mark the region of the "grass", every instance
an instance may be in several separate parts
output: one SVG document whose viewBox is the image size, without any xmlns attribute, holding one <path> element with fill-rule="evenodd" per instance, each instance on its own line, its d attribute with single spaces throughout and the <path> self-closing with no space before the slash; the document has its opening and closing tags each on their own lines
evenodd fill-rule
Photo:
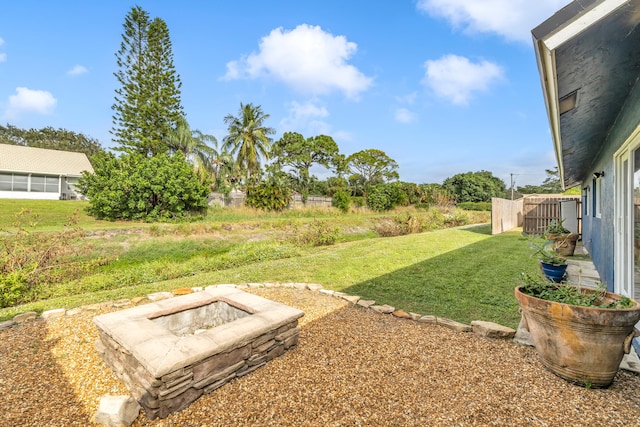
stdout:
<svg viewBox="0 0 640 427">
<path fill-rule="evenodd" d="M 40 301 L 0 310 L 0 320 L 9 319 L 19 312 L 44 310 L 61 307 L 69 308 L 103 301 L 140 296 L 153 292 L 220 283 L 271 282 L 310 282 L 322 284 L 325 288 L 346 292 L 415 312 L 446 317 L 465 322 L 480 319 L 516 327 L 519 317 L 512 289 L 518 284 L 521 270 L 534 271 L 536 267 L 526 240 L 517 232 L 492 237 L 487 226 L 444 230 L 390 238 L 374 238 L 370 225 L 381 215 L 371 214 L 340 215 L 329 211 L 293 211 L 280 214 L 257 214 L 249 210 L 214 209 L 211 215 L 199 222 L 186 224 L 144 224 L 146 231 L 132 234 L 110 234 L 90 240 L 96 252 L 110 257 L 110 262 L 80 279 L 49 285 Z M 341 243 L 324 247 L 295 246 L 281 237 L 317 218 L 341 229 Z M 63 217 L 79 205 L 75 202 L 21 202 L 48 214 L 41 218 L 46 229 L 59 228 Z M 98 226 L 96 220 L 81 217 L 81 225 Z M 117 227 L 139 228 L 140 224 L 126 223 Z M 0 219 L 0 229 L 8 221 L 4 214 Z"/>
<path fill-rule="evenodd" d="M 2 199 L 0 206 L 0 231 L 5 230 L 12 230 L 16 228 L 13 225 L 16 219 L 16 214 L 23 210 L 30 210 L 37 225 L 39 231 L 52 231 L 60 229 L 61 225 L 65 223 L 70 216 L 77 212 L 78 225 L 84 229 L 88 230 L 122 228 L 129 228 L 133 226 L 148 226 L 147 224 L 118 221 L 113 222 L 97 220 L 87 215 L 84 211 L 85 207 L 89 205 L 87 201 L 60 201 L 26 200 Z"/>
</svg>

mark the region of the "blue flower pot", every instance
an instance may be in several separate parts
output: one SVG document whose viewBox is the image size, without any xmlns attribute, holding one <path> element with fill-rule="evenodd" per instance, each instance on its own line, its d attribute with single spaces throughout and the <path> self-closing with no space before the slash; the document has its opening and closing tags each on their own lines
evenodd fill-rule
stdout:
<svg viewBox="0 0 640 427">
<path fill-rule="evenodd" d="M 563 281 L 567 268 L 567 264 L 560 265 L 556 265 L 544 262 L 545 261 L 540 261 L 541 267 L 546 277 L 550 280 L 556 283 L 559 283 Z"/>
</svg>

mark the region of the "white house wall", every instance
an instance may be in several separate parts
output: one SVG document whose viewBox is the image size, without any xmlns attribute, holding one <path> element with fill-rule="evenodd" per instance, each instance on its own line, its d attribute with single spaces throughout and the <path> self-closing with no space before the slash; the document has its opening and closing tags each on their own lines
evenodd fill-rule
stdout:
<svg viewBox="0 0 640 427">
<path fill-rule="evenodd" d="M 60 199 L 60 194 L 52 192 L 47 193 L 45 192 L 35 192 L 13 191 L 0 191 L 0 199 L 20 199 L 43 200 L 56 200 Z"/>
</svg>

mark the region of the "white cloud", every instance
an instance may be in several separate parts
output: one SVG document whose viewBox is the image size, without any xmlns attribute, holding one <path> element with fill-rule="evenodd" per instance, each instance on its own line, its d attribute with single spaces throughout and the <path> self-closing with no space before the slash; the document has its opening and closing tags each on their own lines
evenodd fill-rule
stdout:
<svg viewBox="0 0 640 427">
<path fill-rule="evenodd" d="M 449 54 L 437 60 L 429 60 L 425 62 L 426 73 L 422 83 L 431 89 L 438 96 L 444 98 L 457 105 L 468 105 L 474 93 L 486 91 L 491 84 L 503 78 L 503 71 L 501 67 L 494 63 L 484 60 L 474 63 L 465 57 Z"/>
<path fill-rule="evenodd" d="M 281 120 L 280 125 L 286 132 L 290 131 L 294 131 L 302 133 L 309 132 L 314 132 L 318 134 L 326 134 L 330 127 L 329 125 L 320 119 L 330 116 L 328 110 L 323 106 L 317 105 L 310 101 L 305 103 L 299 103 L 294 101 L 290 104 L 288 116 Z"/>
<path fill-rule="evenodd" d="M 373 79 L 366 76 L 355 67 L 347 62 L 357 51 L 357 44 L 347 41 L 345 36 L 335 36 L 330 33 L 323 31 L 321 27 L 303 24 L 288 32 L 281 27 L 273 30 L 259 42 L 259 53 L 253 53 L 239 60 L 227 63 L 227 72 L 223 79 L 228 80 L 243 78 L 253 79 L 261 77 L 269 77 L 282 82 L 299 92 L 317 95 L 329 93 L 336 90 L 341 91 L 348 97 L 355 98 L 371 86 Z"/>
<path fill-rule="evenodd" d="M 416 118 L 414 113 L 405 108 L 398 108 L 395 112 L 395 120 L 401 123 L 411 123 L 416 120 L 414 119 Z"/>
<path fill-rule="evenodd" d="M 412 105 L 415 101 L 417 97 L 418 93 L 416 92 L 412 92 L 412 93 L 402 96 L 396 96 L 395 98 L 397 102 L 404 104 Z"/>
<path fill-rule="evenodd" d="M 557 11 L 570 2 L 570 0 L 444 0 L 419 0 L 416 7 L 432 16 L 446 19 L 454 28 L 461 29 L 467 33 L 495 33 L 508 40 L 532 44 L 531 30 L 551 16 Z"/>
<path fill-rule="evenodd" d="M 68 75 L 79 75 L 84 74 L 88 72 L 88 69 L 85 67 L 81 65 L 75 65 L 73 68 L 68 71 L 67 72 Z"/>
<path fill-rule="evenodd" d="M 0 45 L 1 47 L 4 43 L 4 39 L 0 37 Z"/>
<path fill-rule="evenodd" d="M 4 53 L 0 53 L 0 62 L 5 62 L 7 57 L 8 56 Z"/>
<path fill-rule="evenodd" d="M 23 87 L 16 88 L 16 94 L 9 96 L 8 106 L 4 113 L 4 117 L 7 119 L 14 119 L 22 113 L 27 113 L 32 112 L 42 114 L 51 114 L 57 102 L 57 101 L 49 91 L 33 90 Z"/>
</svg>

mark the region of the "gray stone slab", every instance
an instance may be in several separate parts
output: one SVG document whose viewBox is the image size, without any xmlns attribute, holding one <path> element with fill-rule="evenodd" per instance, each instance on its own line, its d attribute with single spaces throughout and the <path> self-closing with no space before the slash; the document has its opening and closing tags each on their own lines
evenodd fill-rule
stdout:
<svg viewBox="0 0 640 427">
<path fill-rule="evenodd" d="M 58 308 L 60 309 L 54 309 L 45 311 L 41 314 L 41 318 L 44 320 L 49 320 L 59 318 L 64 316 L 66 312 L 67 311 L 63 308 Z"/>
</svg>

